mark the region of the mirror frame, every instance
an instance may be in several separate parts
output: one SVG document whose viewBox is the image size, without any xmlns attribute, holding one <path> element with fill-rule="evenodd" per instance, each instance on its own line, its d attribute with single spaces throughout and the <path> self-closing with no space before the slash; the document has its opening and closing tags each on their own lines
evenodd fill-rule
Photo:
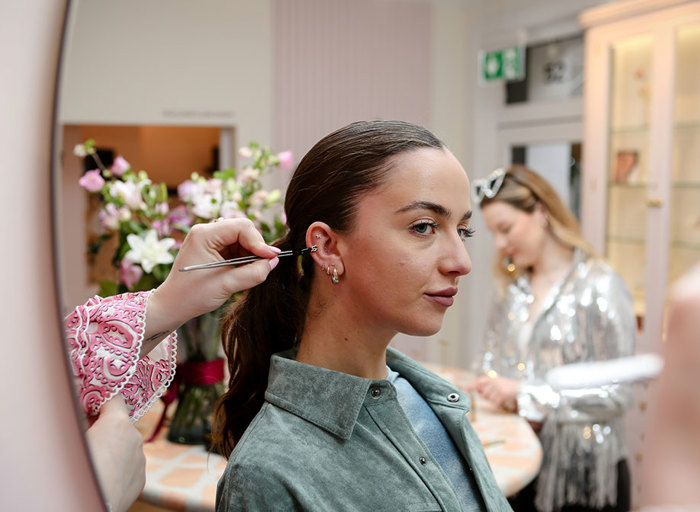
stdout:
<svg viewBox="0 0 700 512">
<path fill-rule="evenodd" d="M 52 126 L 60 48 L 68 4 L 66 0 L 37 0 L 30 3 L 17 0 L 4 5 L 0 26 L 8 41 L 0 50 L 3 63 L 13 71 L 12 79 L 0 82 L 0 94 L 8 100 L 3 105 L 4 122 L 0 127 L 0 137 L 3 149 L 0 153 L 2 167 L 13 173 L 12 183 L 0 204 L 6 221 L 3 227 L 5 249 L 0 256 L 0 263 L 6 269 L 4 283 L 6 292 L 1 299 L 0 313 L 6 332 L 5 356 L 1 361 L 0 384 L 6 391 L 4 403 L 8 416 L 0 427 L 0 434 L 7 442 L 3 446 L 0 462 L 4 474 L 15 476 L 11 484 L 4 487 L 0 502 L 8 509 L 37 510 L 99 510 L 104 508 L 76 410 L 62 334 L 62 322 L 58 303 L 52 228 L 52 205 L 51 178 L 46 174 L 52 171 Z"/>
</svg>

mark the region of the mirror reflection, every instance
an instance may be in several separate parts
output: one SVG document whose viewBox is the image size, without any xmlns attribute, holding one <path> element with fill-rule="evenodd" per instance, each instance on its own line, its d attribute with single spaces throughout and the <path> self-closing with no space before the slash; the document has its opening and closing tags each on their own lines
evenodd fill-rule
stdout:
<svg viewBox="0 0 700 512">
<path fill-rule="evenodd" d="M 56 130 L 61 140 L 56 191 L 62 308 L 66 316 L 67 344 L 90 445 L 105 497 L 112 510 L 215 510 L 218 484 L 219 509 L 271 509 L 297 498 L 304 508 L 326 509 L 333 503 L 405 508 L 399 503 L 454 504 L 479 510 L 576 505 L 624 511 L 646 501 L 638 485 L 646 426 L 647 387 L 632 382 L 656 376 L 654 368 L 616 379 L 614 390 L 592 384 L 567 411 L 567 419 L 551 420 L 567 390 L 548 387 L 548 398 L 526 389 L 546 381 L 546 371 L 569 363 L 594 362 L 657 349 L 668 277 L 682 276 L 699 259 L 687 208 L 696 185 L 684 159 L 693 118 L 680 121 L 670 162 L 652 171 L 647 153 L 658 128 L 649 116 L 651 60 L 658 43 L 650 28 L 643 36 L 612 33 L 597 36 L 611 57 L 583 73 L 590 30 L 607 17 L 603 1 L 579 0 L 553 10 L 553 0 L 511 2 L 411 0 L 316 1 L 125 1 L 71 1 L 61 72 Z M 511 235 L 506 248 L 502 227 L 525 210 L 472 193 L 479 182 L 495 196 L 515 185 L 536 189 L 518 164 L 525 164 L 547 180 L 547 188 L 533 192 L 538 208 L 524 213 L 529 230 L 542 236 L 533 256 Z M 373 464 L 400 479 L 380 492 L 368 483 L 338 494 L 307 494 L 322 478 L 336 478 L 386 449 Z M 264 429 L 271 438 L 235 452 L 295 476 L 281 492 L 275 479 L 261 497 L 245 484 L 262 482 L 251 468 L 226 462 L 245 430 L 252 437 Z M 573 268 L 591 263 L 603 267 L 615 290 L 592 305 L 595 313 L 564 307 L 586 294 L 582 277 L 577 292 L 565 289 Z M 324 175 L 312 162 L 322 154 L 358 169 L 391 162 L 391 176 L 375 191 L 364 171 L 348 182 Z M 519 276 L 530 280 L 520 305 L 494 322 L 499 286 L 488 268 L 493 259 L 513 286 Z M 689 226 L 655 257 L 646 241 L 656 207 Z M 694 78 L 679 71 L 676 90 L 658 94 L 658 110 L 698 102 Z M 691 10 L 686 25 L 667 29 L 682 43 L 670 61 L 693 59 L 700 13 Z M 350 403 L 378 403 L 386 389 L 397 390 L 400 415 L 374 416 L 366 404 L 355 418 L 345 418 Z M 427 265 L 435 267 L 427 296 L 437 313 L 410 304 L 411 278 Z M 556 492 L 556 476 L 584 467 L 566 452 L 552 453 L 572 441 L 596 463 L 566 480 L 567 493 Z M 384 219 L 415 209 L 421 214 L 404 220 L 413 236 L 392 245 Z M 424 231 L 459 241 L 435 254 L 452 256 L 449 269 L 415 240 L 426 240 Z M 252 255 L 261 261 L 226 269 L 179 272 L 185 266 Z M 326 204 L 338 205 L 358 196 L 357 213 L 343 230 L 343 212 L 325 213 Z M 562 238 L 549 196 L 561 198 L 572 222 Z M 405 447 L 371 446 L 357 435 L 365 427 L 377 439 L 392 435 Z M 413 152 L 388 153 L 389 138 L 420 138 Z M 338 468 L 321 472 L 293 463 L 325 455 Z M 620 200 L 654 192 L 651 178 L 670 183 L 669 197 Z M 282 418 L 247 431 L 262 406 Z M 571 319 L 602 312 L 610 324 L 570 325 Z M 428 405 L 427 389 L 439 389 L 448 403 L 444 411 Z M 434 411 L 431 434 L 415 427 L 422 408 Z M 287 290 L 282 272 L 298 272 L 299 298 Z M 314 344 L 320 332 L 345 337 L 346 345 Z M 324 136 L 357 120 L 375 120 L 340 132 L 334 146 Z M 559 263 L 557 272 L 537 274 L 542 258 Z M 294 174 L 305 154 L 312 181 Z M 119 455 L 104 452 L 114 438 L 124 439 Z M 433 464 L 444 472 L 434 480 L 419 473 Z M 383 350 L 375 360 L 358 349 L 362 344 Z M 447 418 L 451 406 L 465 413 L 454 426 Z M 350 396 L 359 377 L 372 384 Z M 497 184 L 490 172 L 498 167 L 507 177 Z M 412 375 L 414 360 L 431 372 Z M 315 383 L 306 393 L 293 382 Z M 277 250 L 293 251 L 294 257 L 276 257 Z M 293 318 L 297 299 L 304 321 Z M 290 356 L 269 355 L 294 346 Z M 335 370 L 337 380 L 314 372 Z M 585 400 L 596 400 L 597 410 L 586 409 Z M 304 442 L 320 451 L 296 450 Z M 351 134 L 363 143 L 352 151 Z M 625 23 L 637 24 L 632 8 Z M 261 283 L 245 300 L 244 290 Z M 347 451 L 334 451 L 341 438 Z M 465 241 L 474 227 L 478 238 Z"/>
</svg>

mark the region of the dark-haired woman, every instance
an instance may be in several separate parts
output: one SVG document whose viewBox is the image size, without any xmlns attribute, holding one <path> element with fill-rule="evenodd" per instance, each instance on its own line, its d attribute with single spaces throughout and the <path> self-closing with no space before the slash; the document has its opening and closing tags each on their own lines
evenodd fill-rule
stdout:
<svg viewBox="0 0 700 512">
<path fill-rule="evenodd" d="M 387 347 L 396 332 L 426 336 L 436 333 L 457 292 L 459 279 L 472 269 L 464 243 L 470 232 L 469 182 L 466 173 L 451 152 L 427 130 L 405 122 L 373 121 L 353 123 L 324 137 L 302 159 L 288 187 L 285 204 L 289 233 L 275 245 L 282 249 L 318 248 L 296 261 L 284 258 L 264 283 L 252 289 L 224 322 L 224 345 L 229 360 L 230 388 L 217 405 L 215 432 L 219 448 L 230 459 L 217 491 L 218 512 L 241 510 L 429 510 L 502 511 L 511 509 L 497 486 L 478 439 L 465 416 L 470 406 L 467 396 L 404 355 Z"/>
<path fill-rule="evenodd" d="M 535 425 L 543 446 L 544 458 L 538 481 L 511 499 L 515 510 L 584 512 L 597 510 L 627 512 L 630 508 L 630 485 L 622 420 L 630 399 L 629 390 L 623 385 L 593 386 L 583 390 L 553 390 L 544 379 L 547 371 L 559 365 L 629 356 L 634 353 L 636 324 L 631 297 L 620 276 L 596 255 L 582 236 L 577 222 L 548 182 L 525 166 L 515 166 L 507 170 L 497 169 L 488 178 L 474 182 L 475 197 L 497 248 L 495 271 L 499 284 L 487 325 L 486 348 L 482 366 L 485 375 L 476 379 L 469 387 L 499 406 L 516 411 Z"/>
</svg>

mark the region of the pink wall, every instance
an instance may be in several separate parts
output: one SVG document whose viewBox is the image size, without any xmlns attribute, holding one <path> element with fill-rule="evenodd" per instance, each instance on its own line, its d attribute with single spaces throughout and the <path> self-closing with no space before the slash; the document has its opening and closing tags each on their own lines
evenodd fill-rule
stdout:
<svg viewBox="0 0 700 512">
<path fill-rule="evenodd" d="M 0 207 L 2 211 L 2 245 L 0 264 L 3 269 L 0 320 L 3 330 L 3 356 L 0 360 L 3 418 L 0 424 L 0 509 L 10 511 L 97 511 L 103 508 L 89 464 L 68 381 L 60 332 L 60 319 L 55 298 L 52 245 L 52 228 L 49 172 L 52 106 L 58 50 L 65 2 L 53 0 L 11 0 L 2 3 L 0 17 L 0 64 L 6 75 L 0 82 L 0 166 L 6 178 L 0 190 Z"/>
<path fill-rule="evenodd" d="M 377 118 L 405 120 L 428 126 L 430 121 L 431 43 L 431 7 L 428 3 L 320 0 L 275 0 L 273 5 L 274 79 L 274 147 L 292 149 L 299 158 L 322 136 L 352 121 Z"/>
</svg>

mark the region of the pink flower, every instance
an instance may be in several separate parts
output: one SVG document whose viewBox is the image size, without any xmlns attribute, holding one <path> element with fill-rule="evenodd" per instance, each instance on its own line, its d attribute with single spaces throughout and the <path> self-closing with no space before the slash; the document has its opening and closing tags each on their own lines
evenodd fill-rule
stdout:
<svg viewBox="0 0 700 512">
<path fill-rule="evenodd" d="M 222 180 L 215 178 L 213 178 L 206 181 L 204 188 L 205 192 L 211 194 L 216 194 L 220 192 L 222 187 Z"/>
<path fill-rule="evenodd" d="M 152 228 L 155 229 L 160 237 L 168 237 L 171 233 L 171 229 L 170 224 L 168 218 L 165 219 L 153 221 Z"/>
<path fill-rule="evenodd" d="M 121 176 L 125 172 L 131 168 L 130 163 L 124 159 L 121 155 L 120 155 L 115 158 L 113 163 L 110 169 L 113 174 L 117 176 Z"/>
<path fill-rule="evenodd" d="M 103 186 L 105 182 L 100 173 L 100 169 L 94 169 L 86 172 L 79 180 L 79 185 L 81 186 L 90 192 L 98 192 Z"/>
<path fill-rule="evenodd" d="M 292 151 L 289 150 L 281 152 L 276 156 L 279 160 L 279 164 L 280 168 L 285 169 L 291 169 L 293 166 L 293 155 Z"/>
<path fill-rule="evenodd" d="M 184 205 L 180 205 L 170 211 L 167 218 L 169 223 L 172 225 L 177 225 L 185 227 L 191 226 L 193 222 L 192 216 Z"/>
<path fill-rule="evenodd" d="M 251 167 L 247 167 L 242 170 L 240 175 L 239 182 L 243 185 L 245 185 L 260 178 L 260 171 L 256 169 Z"/>
<path fill-rule="evenodd" d="M 119 278 L 122 283 L 130 289 L 136 284 L 143 275 L 143 271 L 140 266 L 136 265 L 126 258 L 122 260 L 119 273 Z"/>
<path fill-rule="evenodd" d="M 102 224 L 105 228 L 113 231 L 119 229 L 119 211 L 113 203 L 108 203 L 103 210 L 99 211 L 99 217 Z"/>
<path fill-rule="evenodd" d="M 164 215 L 168 214 L 169 210 L 169 206 L 167 202 L 162 202 L 155 205 L 154 206 L 154 211 L 160 215 Z"/>
<path fill-rule="evenodd" d="M 177 189 L 178 191 L 178 196 L 181 200 L 186 202 L 190 201 L 197 195 L 201 194 L 201 189 L 200 185 L 191 180 L 186 180 L 178 185 Z"/>
</svg>

